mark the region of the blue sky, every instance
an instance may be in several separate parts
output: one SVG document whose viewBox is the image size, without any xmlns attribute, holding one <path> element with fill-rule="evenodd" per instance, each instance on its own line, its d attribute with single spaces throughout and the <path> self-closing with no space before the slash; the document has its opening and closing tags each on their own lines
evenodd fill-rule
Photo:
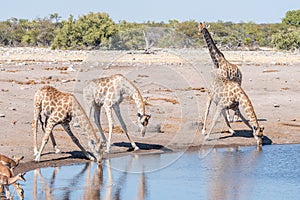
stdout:
<svg viewBox="0 0 300 200">
<path fill-rule="evenodd" d="M 167 22 L 171 19 L 176 19 L 180 21 L 193 20 L 200 21 L 215 22 L 219 20 L 237 22 L 247 22 L 251 21 L 257 23 L 276 23 L 281 21 L 287 11 L 300 9 L 300 0 L 252 0 L 250 1 L 236 0 L 184 0 L 99 0 L 2 0 L 3 2 L 0 8 L 0 21 L 13 17 L 25 19 L 34 19 L 40 17 L 46 17 L 53 13 L 57 13 L 65 19 L 67 19 L 71 13 L 76 18 L 89 12 L 106 12 L 116 22 L 123 20 L 134 22 L 140 22 L 153 21 L 160 22 L 162 21 Z"/>
</svg>

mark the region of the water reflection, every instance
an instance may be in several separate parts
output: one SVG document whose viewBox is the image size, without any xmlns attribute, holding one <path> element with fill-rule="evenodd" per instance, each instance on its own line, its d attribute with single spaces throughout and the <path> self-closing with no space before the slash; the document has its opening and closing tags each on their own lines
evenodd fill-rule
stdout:
<svg viewBox="0 0 300 200">
<path fill-rule="evenodd" d="M 207 174 L 207 179 L 210 179 L 207 189 L 208 196 L 212 199 L 244 199 L 250 196 L 255 179 L 251 174 L 253 171 L 257 170 L 257 164 L 259 161 L 259 157 L 261 154 L 261 149 L 258 149 L 250 151 L 240 151 L 238 147 L 231 147 L 233 148 L 216 149 L 209 160 L 208 167 L 212 169 Z"/>
<path fill-rule="evenodd" d="M 230 148 L 215 149 L 209 153 L 204 157 L 199 157 L 199 152 L 186 152 L 185 154 L 179 153 L 144 155 L 133 155 L 105 160 L 102 167 L 94 163 L 38 169 L 34 171 L 26 173 L 26 177 L 27 181 L 23 187 L 25 191 L 25 199 L 81 199 L 102 199 L 106 200 L 115 199 L 270 199 L 297 199 L 300 195 L 300 157 L 298 156 L 300 149 L 300 145 L 273 145 L 265 146 L 262 150 L 258 150 L 254 147 Z M 177 157 L 181 155 L 179 159 L 166 166 L 164 161 Z"/>
<path fill-rule="evenodd" d="M 27 192 L 30 190 L 30 186 L 26 186 L 26 199 L 31 199 L 35 200 L 44 199 L 48 200 L 57 199 L 62 199 L 67 200 L 72 199 L 97 200 L 103 199 L 107 200 L 116 199 L 122 199 L 122 190 L 127 182 L 128 175 L 128 171 L 118 172 L 118 176 L 114 179 L 110 160 L 105 160 L 104 166 L 91 163 L 87 163 L 80 165 L 58 167 L 42 169 L 37 169 L 33 171 L 33 178 L 32 199 Z M 144 171 L 138 175 L 140 180 L 137 182 L 136 187 L 137 188 L 136 199 L 146 199 L 146 177 Z M 60 173 L 61 168 L 76 168 L 76 170 L 71 169 Z M 128 165 L 128 170 L 130 170 L 134 158 L 133 156 Z M 69 176 L 69 172 L 73 171 L 74 175 Z M 105 169 L 106 175 L 103 174 L 103 167 Z M 102 180 L 105 175 L 106 181 Z"/>
</svg>

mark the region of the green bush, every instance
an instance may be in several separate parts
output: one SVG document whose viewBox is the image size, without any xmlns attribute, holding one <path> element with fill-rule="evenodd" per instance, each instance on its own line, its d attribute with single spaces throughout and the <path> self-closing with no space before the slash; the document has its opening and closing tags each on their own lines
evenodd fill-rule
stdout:
<svg viewBox="0 0 300 200">
<path fill-rule="evenodd" d="M 115 25 L 111 18 L 109 18 L 108 14 L 104 13 L 92 13 L 82 16 L 76 21 L 73 16 L 70 16 L 68 20 L 62 22 L 62 27 L 58 29 L 57 34 L 52 44 L 52 49 L 60 48 L 63 49 L 75 49 L 73 48 L 81 49 L 85 49 L 89 47 L 95 48 L 106 47 L 109 45 L 109 39 L 116 34 L 117 30 Z"/>
<path fill-rule="evenodd" d="M 280 31 L 279 33 L 272 35 L 272 43 L 277 49 L 284 50 L 294 50 L 299 49 L 300 45 L 300 36 L 299 32 L 293 30 L 289 30 L 287 31 Z"/>
</svg>

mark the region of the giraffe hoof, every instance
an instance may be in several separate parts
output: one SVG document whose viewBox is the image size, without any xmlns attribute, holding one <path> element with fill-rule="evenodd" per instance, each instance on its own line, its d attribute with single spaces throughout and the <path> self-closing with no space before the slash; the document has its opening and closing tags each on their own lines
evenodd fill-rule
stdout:
<svg viewBox="0 0 300 200">
<path fill-rule="evenodd" d="M 205 130 L 202 130 L 202 135 L 205 136 L 206 135 Z"/>
<path fill-rule="evenodd" d="M 210 140 L 208 135 L 205 136 L 205 141 L 209 141 Z"/>
<path fill-rule="evenodd" d="M 106 153 L 110 153 L 110 149 L 106 149 L 105 152 Z"/>
<path fill-rule="evenodd" d="M 39 162 L 40 160 L 40 156 L 37 155 L 34 160 L 35 162 Z"/>
<path fill-rule="evenodd" d="M 34 149 L 34 156 L 36 157 L 38 154 L 38 150 L 36 149 Z"/>
<path fill-rule="evenodd" d="M 140 149 L 140 148 L 136 146 L 134 149 L 134 151 L 136 151 Z"/>
<path fill-rule="evenodd" d="M 55 152 L 57 154 L 61 152 L 60 149 L 56 149 Z"/>
</svg>

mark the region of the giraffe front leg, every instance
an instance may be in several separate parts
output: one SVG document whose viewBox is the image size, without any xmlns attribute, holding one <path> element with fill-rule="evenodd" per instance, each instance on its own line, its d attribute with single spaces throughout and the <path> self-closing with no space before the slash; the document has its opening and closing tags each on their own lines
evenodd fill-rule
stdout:
<svg viewBox="0 0 300 200">
<path fill-rule="evenodd" d="M 221 113 L 222 109 L 222 108 L 218 106 L 216 109 L 215 115 L 214 115 L 210 129 L 207 135 L 205 136 L 205 140 L 209 140 L 209 137 L 214 127 L 215 126 L 218 119 Z"/>
<path fill-rule="evenodd" d="M 38 149 L 37 140 L 38 124 L 38 119 L 41 117 L 40 114 L 39 108 L 38 107 L 34 109 L 34 117 L 32 123 L 32 128 L 34 140 L 34 156 L 38 155 Z"/>
<path fill-rule="evenodd" d="M 83 153 L 88 159 L 92 161 L 96 161 L 96 159 L 88 153 L 85 149 L 80 143 L 78 139 L 72 132 L 70 128 L 70 127 L 69 123 L 66 123 L 62 124 L 62 125 L 64 129 L 68 134 L 71 138 L 74 143 L 80 148 Z"/>
<path fill-rule="evenodd" d="M 202 130 L 202 135 L 204 135 L 205 137 L 206 133 L 205 134 L 206 130 L 207 117 L 209 113 L 210 108 L 212 100 L 211 96 L 209 95 L 211 94 L 208 94 L 206 106 L 206 108 L 205 112 L 203 125 Z"/>
<path fill-rule="evenodd" d="M 109 133 L 107 143 L 107 147 L 105 151 L 107 153 L 111 152 L 110 151 L 111 143 L 112 131 L 113 127 L 113 123 L 112 112 L 110 107 L 105 107 L 104 106 L 105 110 L 107 116 L 109 128 Z"/>
<path fill-rule="evenodd" d="M 105 138 L 104 132 L 101 125 L 101 118 L 100 120 L 101 114 L 101 107 L 103 106 L 99 105 L 94 105 L 94 120 L 98 128 L 100 133 L 103 140 L 103 143 L 106 143 L 107 141 L 106 136 Z"/>
<path fill-rule="evenodd" d="M 131 144 L 134 150 L 139 150 L 139 148 L 136 144 L 130 137 L 128 133 L 128 131 L 125 123 L 122 117 L 119 106 L 120 105 L 116 105 L 113 107 L 122 127 L 122 128 Z"/>
<path fill-rule="evenodd" d="M 49 123 L 48 122 L 45 130 L 45 134 L 42 141 L 42 144 L 39 151 L 36 155 L 35 158 L 35 162 L 39 162 L 40 160 L 41 155 L 49 139 L 49 137 L 52 131 L 55 124 L 55 122 L 51 119 L 50 118 Z"/>
</svg>

